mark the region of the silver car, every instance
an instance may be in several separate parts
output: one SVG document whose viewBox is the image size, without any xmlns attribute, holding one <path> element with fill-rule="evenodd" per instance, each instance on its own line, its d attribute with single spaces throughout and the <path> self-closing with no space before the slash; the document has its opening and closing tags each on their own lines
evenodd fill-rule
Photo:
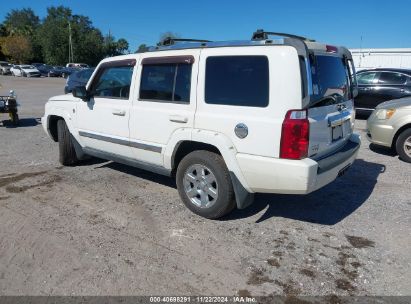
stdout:
<svg viewBox="0 0 411 304">
<path fill-rule="evenodd" d="M 377 106 L 367 121 L 367 137 L 369 141 L 375 144 L 394 148 L 402 160 L 411 163 L 411 97 L 404 98 L 388 101 Z"/>
<path fill-rule="evenodd" d="M 0 74 L 2 75 L 6 75 L 11 74 L 11 69 L 12 65 L 5 61 L 0 61 Z"/>
</svg>

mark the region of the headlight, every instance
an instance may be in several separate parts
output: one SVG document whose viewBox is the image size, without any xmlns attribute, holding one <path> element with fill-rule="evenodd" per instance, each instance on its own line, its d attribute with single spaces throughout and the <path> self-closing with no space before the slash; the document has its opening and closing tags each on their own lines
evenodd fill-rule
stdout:
<svg viewBox="0 0 411 304">
<path fill-rule="evenodd" d="M 379 111 L 378 109 L 375 115 L 376 115 L 377 119 L 382 120 L 386 120 L 391 118 L 394 114 L 396 110 L 394 109 L 380 109 Z"/>
</svg>

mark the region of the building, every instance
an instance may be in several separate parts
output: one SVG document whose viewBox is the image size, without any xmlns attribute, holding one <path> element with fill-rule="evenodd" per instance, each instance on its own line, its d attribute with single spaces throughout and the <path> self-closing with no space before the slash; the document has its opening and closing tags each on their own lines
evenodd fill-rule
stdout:
<svg viewBox="0 0 411 304">
<path fill-rule="evenodd" d="M 404 68 L 411 69 L 411 48 L 389 48 L 385 49 L 352 49 L 350 50 L 352 54 L 356 70 L 359 70 L 373 68 Z"/>
</svg>

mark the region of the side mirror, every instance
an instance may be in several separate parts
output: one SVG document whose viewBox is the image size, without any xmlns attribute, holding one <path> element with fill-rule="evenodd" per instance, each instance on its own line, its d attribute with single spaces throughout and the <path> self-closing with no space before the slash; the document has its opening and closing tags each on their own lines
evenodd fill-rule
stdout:
<svg viewBox="0 0 411 304">
<path fill-rule="evenodd" d="M 85 86 L 78 86 L 73 88 L 72 93 L 74 97 L 79 98 L 86 102 L 88 102 L 90 98 L 90 94 L 87 91 Z"/>
</svg>

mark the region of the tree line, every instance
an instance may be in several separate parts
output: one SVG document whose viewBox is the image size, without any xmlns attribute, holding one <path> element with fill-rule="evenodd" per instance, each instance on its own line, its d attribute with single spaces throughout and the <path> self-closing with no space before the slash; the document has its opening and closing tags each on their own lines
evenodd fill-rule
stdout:
<svg viewBox="0 0 411 304">
<path fill-rule="evenodd" d="M 71 37 L 74 62 L 80 62 L 95 66 L 102 58 L 128 53 L 129 51 L 129 45 L 126 39 L 122 38 L 117 40 L 113 35 L 109 34 L 104 36 L 100 30 L 94 27 L 90 18 L 86 16 L 73 14 L 70 8 L 62 6 L 52 7 L 47 8 L 47 16 L 42 20 L 29 8 L 11 10 L 5 17 L 4 21 L 0 25 L 0 60 L 6 60 L 15 63 L 42 62 L 53 65 L 65 65 L 69 59 L 69 35 L 71 31 Z"/>
</svg>

